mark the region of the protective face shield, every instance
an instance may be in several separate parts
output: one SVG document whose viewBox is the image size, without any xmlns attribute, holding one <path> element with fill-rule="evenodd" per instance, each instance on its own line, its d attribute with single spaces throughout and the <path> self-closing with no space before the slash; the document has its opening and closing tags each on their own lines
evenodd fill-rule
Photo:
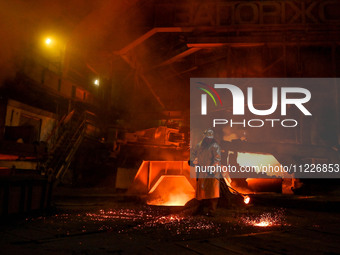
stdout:
<svg viewBox="0 0 340 255">
<path fill-rule="evenodd" d="M 205 138 L 213 139 L 214 137 L 214 131 L 212 129 L 208 129 L 204 131 L 204 134 Z"/>
</svg>

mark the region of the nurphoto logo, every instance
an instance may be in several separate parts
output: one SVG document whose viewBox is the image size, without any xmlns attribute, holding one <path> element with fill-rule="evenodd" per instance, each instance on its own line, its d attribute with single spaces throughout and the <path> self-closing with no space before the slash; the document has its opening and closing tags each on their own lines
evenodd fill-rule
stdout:
<svg viewBox="0 0 340 255">
<path fill-rule="evenodd" d="M 278 116 L 289 116 L 288 111 L 289 108 L 294 108 L 300 111 L 303 116 L 313 116 L 306 104 L 311 101 L 312 95 L 311 91 L 307 88 L 300 86 L 291 86 L 296 84 L 296 81 L 289 85 L 288 79 L 267 79 L 274 81 L 270 88 L 270 83 L 265 82 L 263 87 L 261 81 L 266 79 L 227 79 L 233 83 L 223 83 L 220 81 L 225 79 L 215 79 L 216 81 L 209 79 L 194 79 L 198 81 L 191 84 L 196 88 L 196 93 L 191 93 L 191 102 L 197 102 L 197 88 L 199 92 L 200 104 L 200 116 L 206 116 L 213 112 L 220 112 L 220 118 L 213 118 L 210 126 L 215 127 L 218 125 L 230 125 L 230 127 L 238 125 L 245 127 L 252 127 L 257 128 L 265 126 L 266 124 L 272 127 L 279 125 L 286 128 L 294 127 L 298 126 L 298 120 L 294 118 L 270 118 L 269 116 L 275 114 Z M 226 119 L 222 112 L 227 112 L 235 116 L 255 115 L 257 118 L 243 119 Z M 247 84 L 252 80 L 251 87 L 246 85 L 241 80 L 248 80 Z M 267 92 L 265 96 L 261 92 L 264 88 Z M 304 85 L 303 79 L 298 79 L 302 81 L 299 85 Z M 277 84 L 285 84 L 280 87 Z M 258 118 L 260 115 L 263 118 Z M 209 107 L 209 100 L 211 102 Z"/>
</svg>

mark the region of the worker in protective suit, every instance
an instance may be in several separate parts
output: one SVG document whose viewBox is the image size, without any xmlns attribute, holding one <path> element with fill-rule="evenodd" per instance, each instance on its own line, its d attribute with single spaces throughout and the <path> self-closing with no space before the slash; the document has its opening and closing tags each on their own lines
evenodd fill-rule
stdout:
<svg viewBox="0 0 340 255">
<path fill-rule="evenodd" d="M 199 202 L 199 205 L 194 213 L 195 214 L 204 214 L 208 216 L 212 216 L 216 210 L 219 196 L 219 173 L 213 172 L 214 173 L 203 170 L 205 166 L 205 170 L 210 166 L 216 166 L 221 164 L 221 151 L 220 147 L 217 142 L 214 138 L 214 133 L 212 129 L 209 129 L 204 132 L 204 138 L 197 145 L 192 151 L 191 156 L 192 162 L 195 166 L 199 166 L 203 171 L 197 171 L 196 172 L 197 181 L 196 198 Z M 203 210 L 207 207 L 208 211 L 206 214 Z"/>
</svg>

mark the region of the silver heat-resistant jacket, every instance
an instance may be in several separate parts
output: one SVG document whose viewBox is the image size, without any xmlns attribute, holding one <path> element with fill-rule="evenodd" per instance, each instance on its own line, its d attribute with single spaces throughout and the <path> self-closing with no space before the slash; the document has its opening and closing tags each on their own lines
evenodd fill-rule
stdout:
<svg viewBox="0 0 340 255">
<path fill-rule="evenodd" d="M 197 184 L 196 197 L 198 200 L 215 198 L 219 197 L 219 179 L 215 179 L 220 177 L 220 173 L 196 172 L 196 175 L 198 179 Z M 203 140 L 192 150 L 191 158 L 194 162 L 197 158 L 197 166 L 204 167 L 220 165 L 221 159 L 221 150 L 219 145 L 215 141 L 208 146 L 203 148 L 202 144 Z"/>
</svg>

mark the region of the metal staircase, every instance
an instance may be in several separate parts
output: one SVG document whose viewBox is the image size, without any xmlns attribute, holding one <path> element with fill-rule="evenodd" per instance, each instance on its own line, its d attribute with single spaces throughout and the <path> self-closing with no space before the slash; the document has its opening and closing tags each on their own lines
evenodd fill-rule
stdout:
<svg viewBox="0 0 340 255">
<path fill-rule="evenodd" d="M 81 114 L 73 111 L 63 118 L 57 127 L 56 133 L 58 133 L 56 136 L 56 141 L 53 146 L 49 151 L 49 155 L 47 159 L 44 164 L 47 175 L 51 177 L 57 185 L 61 180 L 62 181 L 70 166 L 79 147 L 86 136 L 91 136 L 91 132 L 88 132 L 88 127 L 91 126 L 95 127 L 88 115 L 94 115 L 86 111 Z"/>
</svg>

